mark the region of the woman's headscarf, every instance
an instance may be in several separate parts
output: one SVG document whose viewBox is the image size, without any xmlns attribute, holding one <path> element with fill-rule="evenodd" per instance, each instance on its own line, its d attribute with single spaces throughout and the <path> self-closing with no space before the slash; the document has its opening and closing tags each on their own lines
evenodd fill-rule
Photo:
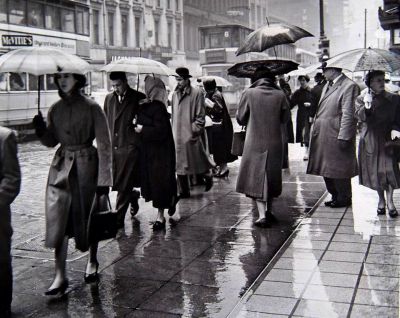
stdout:
<svg viewBox="0 0 400 318">
<path fill-rule="evenodd" d="M 159 78 L 152 76 L 148 75 L 145 79 L 145 93 L 147 97 L 148 100 L 153 101 L 157 100 L 165 104 L 166 104 L 167 98 L 167 93 L 165 85 L 163 81 Z"/>
</svg>

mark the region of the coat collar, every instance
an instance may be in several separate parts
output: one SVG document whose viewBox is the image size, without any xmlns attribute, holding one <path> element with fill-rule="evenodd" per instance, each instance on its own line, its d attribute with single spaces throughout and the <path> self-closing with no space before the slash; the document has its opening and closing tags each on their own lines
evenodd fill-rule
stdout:
<svg viewBox="0 0 400 318">
<path fill-rule="evenodd" d="M 334 80 L 334 84 L 329 88 L 328 93 L 327 91 L 329 84 L 329 82 L 326 83 L 322 91 L 321 97 L 319 103 L 320 105 L 321 103 L 321 102 L 329 96 L 340 87 L 343 82 L 347 77 L 343 74 L 342 74 Z"/>
</svg>

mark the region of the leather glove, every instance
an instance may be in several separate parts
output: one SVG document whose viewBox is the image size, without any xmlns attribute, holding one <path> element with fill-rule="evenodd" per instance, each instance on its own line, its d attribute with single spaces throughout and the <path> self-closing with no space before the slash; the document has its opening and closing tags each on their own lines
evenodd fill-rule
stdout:
<svg viewBox="0 0 400 318">
<path fill-rule="evenodd" d="M 32 121 L 32 124 L 35 129 L 36 135 L 39 137 L 43 136 L 46 131 L 46 124 L 44 120 L 41 112 L 39 111 L 38 115 L 35 115 Z"/>
<path fill-rule="evenodd" d="M 109 187 L 107 186 L 98 186 L 96 190 L 96 194 L 100 196 L 101 195 L 105 195 L 109 194 Z"/>
<path fill-rule="evenodd" d="M 352 144 L 351 141 L 345 140 L 338 139 L 340 140 L 338 140 L 339 144 L 339 148 L 342 150 L 346 150 L 350 148 Z"/>
<path fill-rule="evenodd" d="M 400 138 L 400 132 L 396 130 L 391 130 L 391 139 L 394 140 Z"/>
</svg>

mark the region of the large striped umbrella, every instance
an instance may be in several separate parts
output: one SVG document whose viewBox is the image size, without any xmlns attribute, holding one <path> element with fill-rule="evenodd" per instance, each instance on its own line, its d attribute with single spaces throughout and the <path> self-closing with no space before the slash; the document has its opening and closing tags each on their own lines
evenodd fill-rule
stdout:
<svg viewBox="0 0 400 318">
<path fill-rule="evenodd" d="M 0 72 L 28 73 L 33 75 L 38 76 L 38 111 L 40 111 L 40 81 L 39 76 L 46 74 L 67 73 L 84 74 L 91 70 L 89 63 L 77 56 L 58 49 L 45 47 L 31 47 L 12 50 L 0 57 Z"/>
</svg>

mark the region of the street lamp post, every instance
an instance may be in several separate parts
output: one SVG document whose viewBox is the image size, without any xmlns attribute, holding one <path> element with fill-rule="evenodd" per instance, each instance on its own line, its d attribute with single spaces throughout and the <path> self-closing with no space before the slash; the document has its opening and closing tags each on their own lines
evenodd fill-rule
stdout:
<svg viewBox="0 0 400 318">
<path fill-rule="evenodd" d="M 324 14 L 323 9 L 324 3 L 323 5 L 323 0 L 319 0 L 320 22 L 320 31 L 319 46 L 318 44 L 319 51 L 316 53 L 319 54 L 319 61 L 321 62 L 325 61 L 330 58 L 328 57 L 330 56 L 329 49 L 329 41 L 325 35 L 324 28 Z"/>
</svg>

